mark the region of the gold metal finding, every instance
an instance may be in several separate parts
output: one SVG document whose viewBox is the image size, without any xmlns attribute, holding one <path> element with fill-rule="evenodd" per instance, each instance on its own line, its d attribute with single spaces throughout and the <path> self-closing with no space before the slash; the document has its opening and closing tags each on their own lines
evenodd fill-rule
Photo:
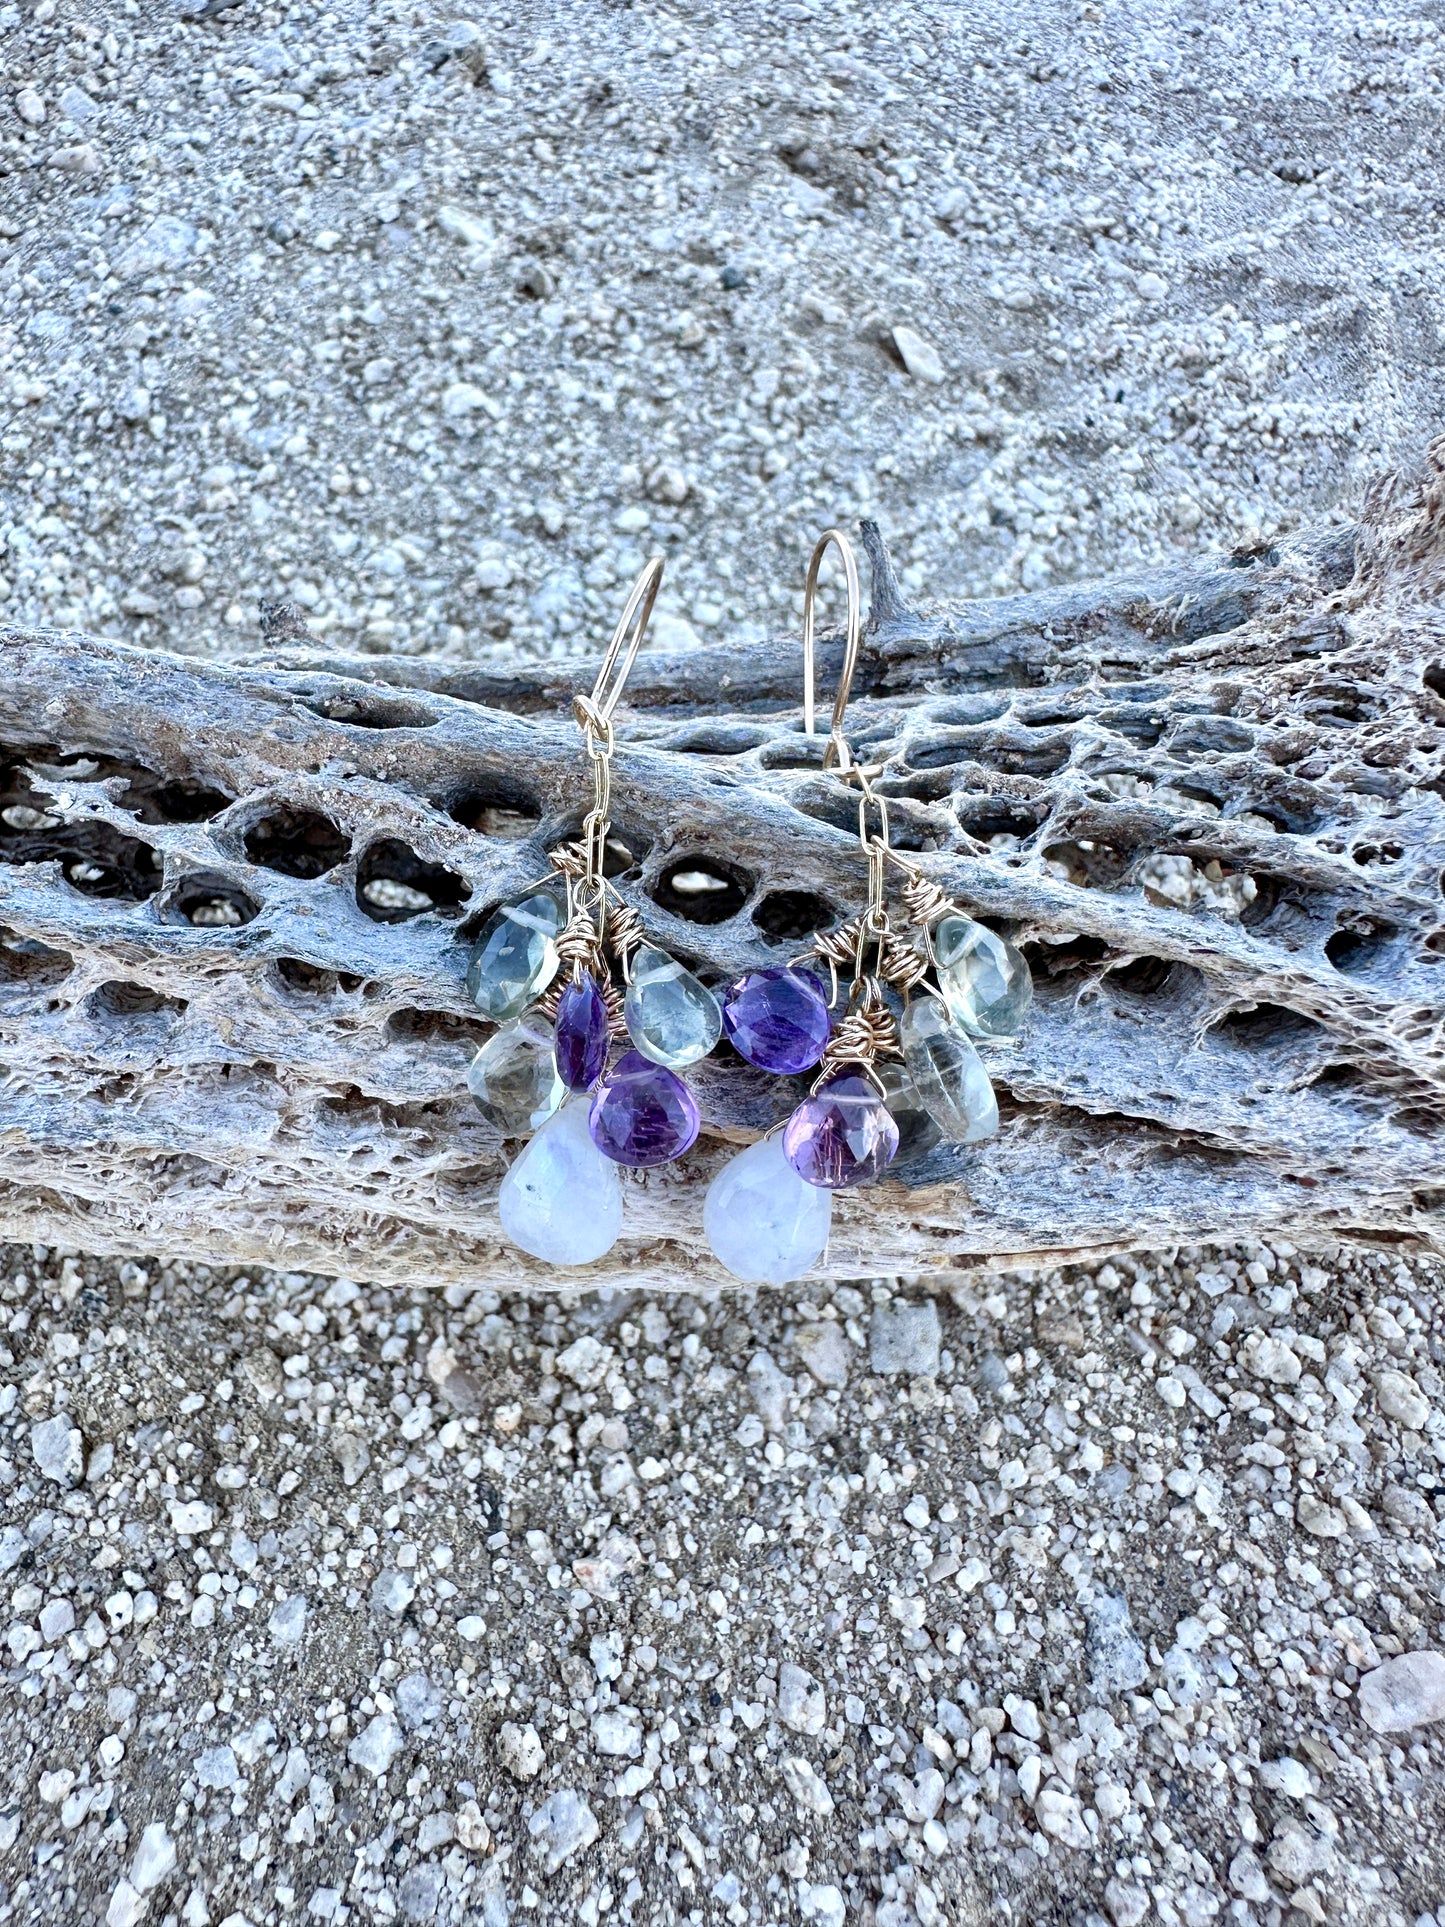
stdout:
<svg viewBox="0 0 1445 1927">
<path fill-rule="evenodd" d="M 803 624 L 805 734 L 815 736 L 815 608 L 821 563 L 830 544 L 837 547 L 842 561 L 847 591 L 847 607 L 844 660 L 832 711 L 829 744 L 824 756 L 824 769 L 836 766 L 845 773 L 853 767 L 851 752 L 841 730 L 860 650 L 862 633 L 861 597 L 856 559 L 848 538 L 837 528 L 830 528 L 820 537 L 811 555 L 805 582 Z"/>
<path fill-rule="evenodd" d="M 593 770 L 594 799 L 576 840 L 551 852 L 552 867 L 567 881 L 567 923 L 557 943 L 562 962 L 570 964 L 574 982 L 591 973 L 606 993 L 610 981 L 605 961 L 609 945 L 625 966 L 644 935 L 639 917 L 607 883 L 605 872 L 606 843 L 610 827 L 611 762 L 616 748 L 613 716 L 647 629 L 665 569 L 662 556 L 653 556 L 634 582 L 589 695 L 574 695 L 573 708 Z"/>
</svg>

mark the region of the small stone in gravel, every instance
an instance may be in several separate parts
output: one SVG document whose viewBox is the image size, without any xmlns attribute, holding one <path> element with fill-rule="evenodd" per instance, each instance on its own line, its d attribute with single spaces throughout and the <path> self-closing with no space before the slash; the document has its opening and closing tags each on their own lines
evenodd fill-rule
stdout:
<svg viewBox="0 0 1445 1927">
<path fill-rule="evenodd" d="M 826 1722 L 826 1703 L 823 1686 L 803 1669 L 791 1663 L 785 1663 L 780 1669 L 778 1687 L 778 1714 L 784 1725 L 801 1734 L 814 1735 L 821 1732 Z"/>
<path fill-rule="evenodd" d="M 1343 1512 L 1326 1504 L 1314 1495 L 1306 1493 L 1300 1496 L 1297 1507 L 1298 1520 L 1302 1528 L 1318 1538 L 1340 1538 L 1349 1530 Z"/>
<path fill-rule="evenodd" d="M 106 1914 L 106 1927 L 138 1927 L 149 1906 L 148 1896 L 140 1893 L 128 1879 L 122 1877 L 113 1891 Z"/>
<path fill-rule="evenodd" d="M 933 1376 L 938 1372 L 941 1343 L 941 1330 L 937 1308 L 933 1300 L 913 1301 L 897 1300 L 874 1308 L 870 1330 L 870 1360 L 873 1371 L 880 1375 L 906 1374 L 916 1376 Z"/>
<path fill-rule="evenodd" d="M 599 1831 L 598 1823 L 587 1801 L 573 1789 L 563 1787 L 551 1795 L 531 1817 L 528 1824 L 534 1843 L 534 1852 L 545 1859 L 545 1871 L 551 1875 L 566 1860 L 596 1839 Z"/>
<path fill-rule="evenodd" d="M 388 1569 L 379 1574 L 370 1589 L 370 1601 L 373 1609 L 400 1619 L 417 1594 L 415 1584 L 408 1575 L 398 1570 Z"/>
<path fill-rule="evenodd" d="M 231 1745 L 220 1745 L 205 1750 L 198 1757 L 195 1764 L 196 1779 L 202 1787 L 218 1790 L 230 1789 L 239 1784 L 240 1774 L 235 1753 Z"/>
<path fill-rule="evenodd" d="M 1104 1905 L 1115 1927 L 1138 1927 L 1150 1910 L 1150 1899 L 1147 1891 L 1135 1885 L 1123 1882 L 1116 1878 L 1107 1883 L 1104 1890 Z"/>
<path fill-rule="evenodd" d="M 350 1745 L 347 1757 L 351 1762 L 378 1777 L 384 1774 L 403 1746 L 404 1740 L 400 1725 L 390 1713 L 383 1712 L 375 1715 Z"/>
<path fill-rule="evenodd" d="M 826 1784 L 808 1761 L 800 1757 L 790 1756 L 782 1759 L 782 1772 L 785 1783 L 802 1812 L 820 1817 L 826 1817 L 834 1811 L 834 1800 Z"/>
<path fill-rule="evenodd" d="M 521 1781 L 529 1781 L 540 1771 L 544 1760 L 542 1744 L 534 1726 L 529 1723 L 523 1726 L 513 1722 L 505 1722 L 498 1733 L 498 1751 L 502 1766 L 515 1778 Z"/>
<path fill-rule="evenodd" d="M 610 1757 L 635 1758 L 640 1754 L 642 1747 L 641 1727 L 638 1716 L 631 1707 L 614 1706 L 603 1709 L 596 1714 L 593 1721 L 593 1737 L 599 1752 Z"/>
<path fill-rule="evenodd" d="M 925 337 L 906 325 L 895 325 L 891 331 L 894 346 L 908 373 L 916 379 L 936 384 L 944 381 L 946 371 L 937 350 Z"/>
<path fill-rule="evenodd" d="M 170 1876 L 178 1864 L 176 1848 L 164 1825 L 158 1822 L 148 1825 L 143 1829 L 130 1871 L 131 1884 L 142 1893 L 148 1893 Z"/>
<path fill-rule="evenodd" d="M 200 1500 L 185 1502 L 171 1502 L 169 1509 L 170 1528 L 178 1534 L 192 1536 L 210 1531 L 214 1524 L 214 1512 L 209 1504 Z"/>
<path fill-rule="evenodd" d="M 304 1633 L 307 1609 L 307 1600 L 304 1594 L 294 1594 L 281 1601 L 273 1608 L 268 1621 L 268 1631 L 273 1644 L 280 1646 L 291 1646 L 299 1643 Z"/>
<path fill-rule="evenodd" d="M 398 1888 L 398 1896 L 403 1917 L 411 1922 L 427 1922 L 435 1918 L 445 1882 L 442 1867 L 429 1862 L 411 1868 L 403 1875 Z"/>
<path fill-rule="evenodd" d="M 76 1621 L 75 1610 L 68 1599 L 52 1599 L 42 1608 L 39 1618 L 39 1627 L 42 1638 L 47 1645 L 52 1645 L 74 1628 Z"/>
<path fill-rule="evenodd" d="M 893 1783 L 901 1811 L 908 1820 L 915 1824 L 923 1824 L 935 1817 L 943 1801 L 946 1784 L 942 1774 L 935 1768 L 925 1768 L 912 1780 L 897 1775 Z"/>
<path fill-rule="evenodd" d="M 344 1486 L 354 1486 L 370 1466 L 370 1451 L 364 1440 L 357 1433 L 347 1430 L 342 1430 L 332 1435 L 331 1450 L 339 1466 Z"/>
<path fill-rule="evenodd" d="M 436 1687 L 426 1672 L 419 1670 L 408 1675 L 399 1682 L 395 1695 L 397 1710 L 406 1729 L 413 1731 L 439 1718 L 443 1711 L 443 1702 Z"/>
<path fill-rule="evenodd" d="M 37 1466 L 44 1476 L 64 1486 L 74 1485 L 79 1481 L 83 1468 L 82 1436 L 66 1415 L 60 1414 L 32 1425 L 30 1436 L 31 1449 Z"/>
<path fill-rule="evenodd" d="M 1422 1431 L 1430 1417 L 1430 1404 L 1411 1377 L 1397 1370 L 1385 1369 L 1380 1373 L 1377 1383 L 1377 1394 L 1380 1411 L 1407 1430 Z"/>
<path fill-rule="evenodd" d="M 1097 1594 L 1085 1609 L 1087 1630 L 1086 1652 L 1090 1662 L 1090 1685 L 1096 1693 L 1110 1695 L 1132 1690 L 1142 1684 L 1148 1672 L 1147 1654 L 1133 1627 L 1127 1599 L 1122 1595 Z"/>
<path fill-rule="evenodd" d="M 1310 1795 L 1313 1789 L 1312 1778 L 1307 1768 L 1299 1761 L 1290 1756 L 1283 1756 L 1278 1759 L 1263 1763 L 1259 1769 L 1259 1778 L 1263 1785 L 1290 1798 L 1302 1799 Z"/>
<path fill-rule="evenodd" d="M 828 1388 L 843 1389 L 847 1382 L 851 1348 L 842 1327 L 835 1321 L 830 1320 L 801 1326 L 795 1335 L 794 1346 L 799 1360 L 818 1383 Z"/>
<path fill-rule="evenodd" d="M 1445 1654 L 1428 1650 L 1418 1650 L 1387 1661 L 1359 1681 L 1358 1704 L 1361 1717 L 1376 1733 L 1400 1732 L 1445 1718 Z"/>
</svg>

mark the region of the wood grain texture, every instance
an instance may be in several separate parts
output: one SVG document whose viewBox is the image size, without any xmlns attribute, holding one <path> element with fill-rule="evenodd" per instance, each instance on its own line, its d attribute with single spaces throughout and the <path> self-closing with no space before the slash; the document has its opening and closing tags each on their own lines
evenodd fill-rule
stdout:
<svg viewBox="0 0 1445 1927">
<path fill-rule="evenodd" d="M 1439 452 L 1422 484 L 1377 489 L 1360 523 L 1159 575 L 921 613 L 905 608 L 874 530 L 870 633 L 850 722 L 856 749 L 884 765 L 898 841 L 959 901 L 1026 947 L 1039 991 L 1025 1036 L 989 1057 L 1004 1117 L 997 1141 L 931 1153 L 885 1183 L 840 1199 L 826 1269 L 836 1277 L 909 1272 L 1270 1232 L 1445 1245 L 1445 474 Z M 697 1069 L 705 1136 L 681 1166 L 629 1179 L 627 1233 L 608 1259 L 582 1273 L 549 1272 L 501 1243 L 494 1206 L 507 1151 L 469 1103 L 461 1073 L 485 1027 L 463 992 L 468 937 L 498 900 L 546 873 L 548 848 L 577 830 L 591 782 L 566 705 L 590 666 L 337 658 L 304 643 L 225 667 L 55 632 L 0 632 L 0 1237 L 326 1271 L 390 1282 L 620 1283 L 669 1290 L 723 1280 L 701 1240 L 701 1189 L 723 1158 L 791 1108 L 796 1090 L 720 1056 Z M 642 654 L 620 719 L 613 820 L 632 858 L 618 882 L 659 942 L 713 982 L 798 952 L 802 929 L 862 905 L 854 803 L 801 732 L 796 639 L 749 649 Z M 671 880 L 701 866 L 719 887 L 692 895 Z"/>
</svg>

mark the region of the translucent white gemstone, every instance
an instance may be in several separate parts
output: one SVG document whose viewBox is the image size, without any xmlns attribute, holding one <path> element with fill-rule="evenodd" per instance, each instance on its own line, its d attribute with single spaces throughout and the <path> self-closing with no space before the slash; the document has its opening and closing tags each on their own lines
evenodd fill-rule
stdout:
<svg viewBox="0 0 1445 1927">
<path fill-rule="evenodd" d="M 573 1266 L 593 1263 L 611 1249 L 621 1231 L 623 1206 L 618 1167 L 595 1147 L 588 1126 L 590 1099 L 580 1094 L 549 1118 L 513 1164 L 500 1186 L 499 1211 L 502 1227 L 509 1239 L 522 1250 L 552 1265 Z"/>
<path fill-rule="evenodd" d="M 713 1180 L 704 1199 L 703 1224 L 709 1247 L 722 1266 L 744 1283 L 781 1284 L 801 1277 L 817 1263 L 826 1248 L 831 1229 L 832 1191 L 802 1181 L 786 1159 L 781 1135 L 774 1135 L 747 1148 L 728 1162 Z"/>
<path fill-rule="evenodd" d="M 502 1027 L 475 1052 L 466 1074 L 466 1084 L 480 1112 L 505 1136 L 525 1136 L 537 1130 L 558 1108 L 567 1094 L 556 1068 L 552 1025 L 538 1013 L 530 1012 Z"/>
<path fill-rule="evenodd" d="M 721 1007 L 712 992 L 672 957 L 656 948 L 643 947 L 634 955 L 624 1009 L 629 1037 L 644 1057 L 675 1070 L 706 1056 L 716 1044 L 722 1031 Z"/>
<path fill-rule="evenodd" d="M 942 918 L 933 934 L 933 946 L 938 965 L 939 988 L 955 1020 L 973 1036 L 1000 1037 L 1018 1035 L 1033 996 L 1032 978 L 1026 961 L 1011 943 L 972 919 L 960 916 Z"/>
<path fill-rule="evenodd" d="M 938 998 L 926 995 L 912 998 L 899 1026 L 905 1066 L 920 1100 L 948 1142 L 973 1143 L 996 1134 L 1000 1120 L 993 1086 L 973 1045 Z"/>
</svg>

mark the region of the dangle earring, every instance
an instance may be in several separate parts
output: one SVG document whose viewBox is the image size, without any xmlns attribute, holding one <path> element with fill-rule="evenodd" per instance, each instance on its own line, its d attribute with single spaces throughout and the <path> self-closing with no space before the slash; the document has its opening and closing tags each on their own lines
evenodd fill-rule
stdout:
<svg viewBox="0 0 1445 1927">
<path fill-rule="evenodd" d="M 582 1265 L 602 1257 L 620 1235 L 623 1203 L 617 1167 L 647 1168 L 667 1163 L 689 1149 L 701 1128 L 697 1102 L 676 1071 L 714 1048 L 722 1020 L 713 994 L 665 953 L 646 944 L 640 919 L 605 876 L 616 706 L 646 631 L 663 572 L 661 558 L 651 560 L 632 589 L 590 696 L 576 696 L 573 705 L 593 772 L 594 798 L 578 839 L 551 852 L 558 880 L 498 909 L 480 933 L 467 985 L 484 1014 L 509 1021 L 476 1053 L 467 1080 L 479 1109 L 507 1135 L 537 1132 L 504 1177 L 498 1198 L 502 1228 L 518 1247 L 554 1265 Z M 624 1034 L 634 1045 L 608 1070 L 609 1044 Z"/>
<path fill-rule="evenodd" d="M 840 551 L 848 598 L 845 652 L 822 766 L 859 789 L 858 836 L 868 867 L 868 902 L 863 912 L 815 939 L 810 953 L 786 966 L 750 973 L 724 999 L 724 1028 L 742 1056 L 765 1069 L 794 1072 L 819 1066 L 813 1086 L 782 1127 L 729 1162 L 713 1182 L 704 1205 L 704 1227 L 714 1256 L 744 1282 L 786 1283 L 806 1273 L 822 1256 L 830 1230 L 832 1192 L 875 1178 L 904 1150 L 909 1156 L 938 1142 L 975 1143 L 998 1130 L 998 1111 L 992 1085 L 969 1035 L 997 1038 L 1017 1033 L 1033 991 L 1026 964 L 1011 944 L 964 915 L 941 890 L 891 847 L 888 802 L 872 783 L 879 770 L 857 764 L 842 729 L 861 644 L 861 604 L 856 563 L 846 536 L 832 528 L 815 545 L 806 577 L 803 624 L 805 733 L 814 736 L 814 614 L 820 566 L 830 544 Z M 903 900 L 922 947 L 895 928 L 887 903 L 887 865 L 904 872 Z M 850 986 L 836 1022 L 844 969 Z"/>
</svg>

